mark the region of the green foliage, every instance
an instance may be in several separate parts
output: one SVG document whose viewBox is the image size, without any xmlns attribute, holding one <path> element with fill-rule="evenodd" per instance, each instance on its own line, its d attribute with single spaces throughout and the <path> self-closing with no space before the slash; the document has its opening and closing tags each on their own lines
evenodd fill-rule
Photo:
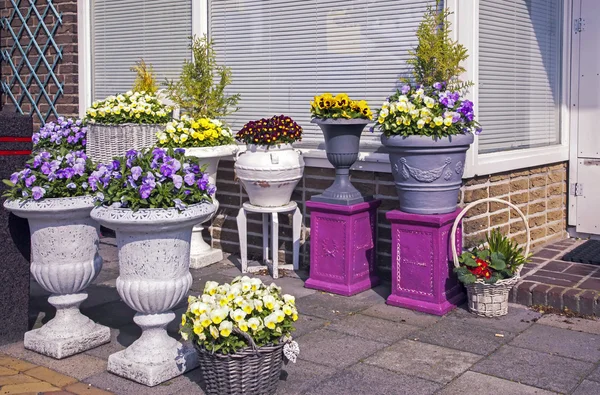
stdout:
<svg viewBox="0 0 600 395">
<path fill-rule="evenodd" d="M 132 89 L 133 92 L 146 92 L 153 95 L 158 91 L 158 87 L 154 73 L 152 65 L 146 64 L 143 58 L 140 61 L 136 62 L 134 66 L 129 70 L 136 72 L 136 77 Z"/>
<path fill-rule="evenodd" d="M 481 246 L 470 251 L 462 253 L 459 259 L 461 266 L 454 269 L 460 281 L 465 284 L 471 284 L 479 280 L 487 283 L 492 284 L 501 279 L 506 279 L 514 276 L 519 266 L 526 263 L 530 260 L 523 255 L 523 249 L 518 244 L 502 234 L 495 228 L 488 237 L 486 236 L 487 247 Z"/>
<path fill-rule="evenodd" d="M 440 0 L 436 0 L 436 6 L 429 6 L 416 33 L 418 40 L 418 46 L 408 53 L 413 57 L 406 62 L 413 68 L 412 75 L 414 82 L 430 86 L 437 82 L 447 82 L 449 90 L 461 90 L 471 86 L 472 82 L 461 82 L 458 77 L 466 69 L 460 64 L 468 58 L 467 48 L 451 38 L 451 23 L 448 17 L 452 14 L 447 8 L 443 8 Z M 408 78 L 403 81 L 409 82 Z"/>
<path fill-rule="evenodd" d="M 166 80 L 167 97 L 179 106 L 182 111 L 187 113 L 193 118 L 209 118 L 214 119 L 224 117 L 238 110 L 237 106 L 240 96 L 239 94 L 229 96 L 225 94 L 225 89 L 231 82 L 231 71 L 228 67 L 217 64 L 215 52 L 213 46 L 213 42 L 205 36 L 201 38 L 193 37 L 191 46 L 193 61 L 185 61 L 180 77 L 178 81 Z"/>
</svg>

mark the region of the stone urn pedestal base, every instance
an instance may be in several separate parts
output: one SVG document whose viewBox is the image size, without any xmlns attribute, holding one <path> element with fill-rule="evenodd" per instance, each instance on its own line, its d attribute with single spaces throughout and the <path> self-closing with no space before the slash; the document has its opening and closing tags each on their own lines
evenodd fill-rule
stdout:
<svg viewBox="0 0 600 395">
<path fill-rule="evenodd" d="M 97 347 L 110 341 L 110 328 L 94 322 L 79 312 L 79 305 L 88 297 L 87 292 L 65 295 L 53 295 L 48 298 L 49 303 L 57 308 L 56 317 L 41 328 L 29 331 L 24 334 L 24 348 L 55 358 L 60 359 Z"/>
<path fill-rule="evenodd" d="M 452 213 L 436 215 L 424 215 L 407 213 L 395 210 L 387 213 L 386 218 L 390 221 L 392 228 L 392 293 L 388 298 L 386 303 L 392 305 L 437 315 L 444 315 L 466 300 L 466 296 L 462 287 L 453 271 L 452 256 L 450 242 L 450 232 L 454 221 L 461 210 L 459 209 Z M 457 251 L 462 250 L 462 227 L 457 229 Z"/>
<path fill-rule="evenodd" d="M 311 224 L 310 277 L 305 283 L 305 287 L 324 291 L 346 296 L 350 296 L 371 288 L 379 284 L 380 280 L 375 272 L 376 244 L 377 208 L 381 203 L 380 199 L 351 205 L 341 205 L 310 201 L 306 202 L 306 206 L 311 210 Z"/>
<path fill-rule="evenodd" d="M 109 355 L 107 370 L 112 373 L 148 386 L 155 386 L 198 366 L 198 357 L 195 349 L 190 343 L 181 343 L 172 338 L 166 333 L 165 328 L 176 317 L 173 312 L 159 314 L 145 314 L 137 313 L 134 318 L 134 322 L 142 328 L 143 332 L 141 337 L 125 350 Z"/>
</svg>

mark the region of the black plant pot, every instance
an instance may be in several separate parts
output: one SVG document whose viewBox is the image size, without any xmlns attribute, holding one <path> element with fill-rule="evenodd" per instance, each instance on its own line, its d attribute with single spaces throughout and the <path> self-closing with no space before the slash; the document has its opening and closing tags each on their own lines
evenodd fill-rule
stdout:
<svg viewBox="0 0 600 395">
<path fill-rule="evenodd" d="M 355 163 L 358 157 L 361 133 L 369 121 L 364 119 L 313 119 L 311 122 L 319 125 L 323 132 L 325 139 L 327 156 L 328 160 L 335 168 L 335 179 L 333 184 L 325 190 L 322 194 L 313 196 L 311 200 L 320 202 L 344 205 L 351 205 L 367 201 L 372 200 L 373 196 L 364 196 L 351 184 L 349 175 L 351 166 Z"/>
</svg>

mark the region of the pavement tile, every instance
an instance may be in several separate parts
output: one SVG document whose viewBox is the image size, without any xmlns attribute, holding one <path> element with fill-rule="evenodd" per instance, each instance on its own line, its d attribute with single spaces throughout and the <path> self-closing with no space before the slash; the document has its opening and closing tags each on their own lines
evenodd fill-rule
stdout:
<svg viewBox="0 0 600 395">
<path fill-rule="evenodd" d="M 10 376 L 18 374 L 18 371 L 13 369 L 7 368 L 3 366 L 0 366 L 0 377 L 3 376 Z"/>
<path fill-rule="evenodd" d="M 316 364 L 298 359 L 296 363 L 289 363 L 283 367 L 277 391 L 277 394 L 284 395 L 288 395 L 305 394 L 309 388 L 313 387 L 317 384 L 331 376 L 337 371 L 334 368 Z"/>
<path fill-rule="evenodd" d="M 555 250 L 546 249 L 542 249 L 533 255 L 535 257 L 548 259 L 553 258 L 562 253 L 561 251 Z"/>
<path fill-rule="evenodd" d="M 568 318 L 564 316 L 549 314 L 542 316 L 536 323 L 565 329 L 599 335 L 600 335 L 600 320 L 596 319 L 586 319 L 571 317 Z"/>
<path fill-rule="evenodd" d="M 565 393 L 569 392 L 575 388 L 583 377 L 589 372 L 594 365 L 590 363 L 540 352 L 509 346 L 504 346 L 486 359 L 476 364 L 471 370 L 482 373 L 488 374 L 529 385 L 553 391 Z"/>
<path fill-rule="evenodd" d="M 55 387 L 48 383 L 42 382 L 35 382 L 33 383 L 24 383 L 20 384 L 8 385 L 3 386 L 0 390 L 0 395 L 17 394 L 22 395 L 26 393 L 52 392 L 56 391 L 60 391 L 60 388 Z"/>
<path fill-rule="evenodd" d="M 197 296 L 203 292 L 206 281 L 215 281 L 221 284 L 226 283 L 230 283 L 233 278 L 228 276 L 225 276 L 219 273 L 212 273 L 208 275 L 199 275 L 196 270 L 191 270 L 193 281 L 190 289 L 189 294 Z"/>
<path fill-rule="evenodd" d="M 133 318 L 136 312 L 124 303 L 121 300 L 107 303 L 89 308 L 82 308 L 81 312 L 97 323 L 107 326 L 111 328 L 116 328 L 133 323 Z"/>
<path fill-rule="evenodd" d="M 70 377 L 49 369 L 43 366 L 40 366 L 29 370 L 24 373 L 29 376 L 30 376 L 42 381 L 47 382 L 55 386 L 59 387 L 63 387 L 74 383 L 78 381 L 76 378 Z"/>
<path fill-rule="evenodd" d="M 319 329 L 296 339 L 299 344 L 301 351 L 299 358 L 304 360 L 335 367 L 343 367 L 351 365 L 385 347 L 385 344 L 337 332 L 324 329 Z"/>
<path fill-rule="evenodd" d="M 116 279 L 117 278 L 119 273 L 117 268 L 115 268 L 103 267 L 103 268 L 98 275 L 94 280 L 92 284 L 102 284 Z"/>
<path fill-rule="evenodd" d="M 86 290 L 88 294 L 88 298 L 81 304 L 81 309 L 88 309 L 92 307 L 115 301 L 120 301 L 120 297 L 115 287 L 108 286 L 104 285 L 100 285 L 92 284 Z"/>
<path fill-rule="evenodd" d="M 468 369 L 481 358 L 481 356 L 469 353 L 447 348 L 425 343 L 408 340 L 403 340 L 378 352 L 364 361 L 365 363 L 373 365 L 400 373 L 418 377 L 444 384 L 449 382 Z"/>
<path fill-rule="evenodd" d="M 28 375 L 20 373 L 22 374 L 18 374 L 7 376 L 0 376 L 0 386 L 27 383 L 37 382 L 41 381 Z"/>
<path fill-rule="evenodd" d="M 418 329 L 417 327 L 360 314 L 356 314 L 330 324 L 327 329 L 333 330 L 368 339 L 390 344 L 399 340 Z"/>
<path fill-rule="evenodd" d="M 510 345 L 572 358 L 590 362 L 596 362 L 600 361 L 600 335 L 596 335 L 543 325 L 536 324 L 515 338 Z"/>
<path fill-rule="evenodd" d="M 471 353 L 483 355 L 487 355 L 512 339 L 516 334 L 497 328 L 486 328 L 474 325 L 468 321 L 464 322 L 450 318 L 441 320 L 435 324 L 423 330 L 415 332 L 409 336 L 409 339 L 451 348 Z"/>
<path fill-rule="evenodd" d="M 165 382 L 154 387 L 148 387 L 130 380 L 122 378 L 105 371 L 89 378 L 84 381 L 100 389 L 119 395 L 172 395 L 176 394 L 197 395 L 203 395 L 205 394 L 198 382 L 200 379 L 200 373 L 198 369 L 192 371 Z"/>
<path fill-rule="evenodd" d="M 0 352 L 4 353 L 0 355 L 0 366 L 18 371 L 25 371 L 37 367 L 34 364 L 18 359 L 12 357 L 15 356 L 10 353 L 10 345 L 6 345 L 1 347 L 0 348 Z M 2 355 L 6 353 L 8 355 Z"/>
<path fill-rule="evenodd" d="M 108 343 L 87 351 L 85 353 L 92 356 L 106 360 L 108 359 L 109 355 L 121 351 L 133 343 L 141 334 L 141 328 L 133 323 L 116 329 L 111 327 L 111 341 Z"/>
<path fill-rule="evenodd" d="M 600 382 L 600 367 L 597 367 L 587 378 L 588 380 L 592 380 L 595 381 Z"/>
<path fill-rule="evenodd" d="M 557 272 L 562 272 L 568 269 L 574 265 L 570 262 L 556 261 L 552 261 L 540 267 L 543 270 Z"/>
<path fill-rule="evenodd" d="M 376 304 L 361 312 L 363 314 L 388 320 L 418 327 L 423 327 L 431 325 L 439 321 L 441 318 L 437 316 L 413 311 L 413 310 L 406 309 L 385 304 Z"/>
<path fill-rule="evenodd" d="M 404 394 L 419 395 L 432 394 L 441 387 L 439 384 L 419 378 L 401 374 L 396 374 L 380 368 L 363 364 L 357 364 L 336 374 L 312 389 L 305 394 L 322 395 L 374 394 L 383 395 L 391 395 Z"/>
<path fill-rule="evenodd" d="M 94 387 L 88 384 L 80 383 L 76 383 L 63 388 L 67 391 L 74 394 L 81 395 L 111 395 L 111 393 Z"/>
<path fill-rule="evenodd" d="M 598 278 L 589 278 L 583 282 L 578 286 L 579 288 L 596 290 L 600 291 L 600 279 Z"/>
<path fill-rule="evenodd" d="M 67 358 L 59 360 L 39 354 L 30 350 L 26 350 L 23 346 L 23 342 L 17 342 L 1 347 L 0 352 L 4 353 L 23 360 L 22 363 L 27 363 L 30 367 L 24 370 L 28 370 L 35 367 L 32 363 L 42 366 L 49 367 L 56 371 L 80 380 L 106 370 L 107 361 L 84 353 L 71 356 Z"/>
<path fill-rule="evenodd" d="M 453 311 L 443 319 L 456 320 L 465 324 L 469 324 L 487 328 L 498 329 L 514 333 L 520 332 L 528 328 L 542 316 L 542 314 L 534 311 L 523 306 L 515 304 L 510 304 L 507 316 L 497 317 L 479 317 L 469 312 L 466 305 L 461 306 Z"/>
<path fill-rule="evenodd" d="M 584 380 L 577 388 L 572 394 L 573 395 L 596 395 L 600 394 L 600 383 L 594 381 Z"/>
<path fill-rule="evenodd" d="M 292 334 L 293 337 L 296 338 L 315 330 L 323 327 L 329 324 L 329 321 L 316 317 L 309 316 L 300 314 L 298 320 L 294 322 L 295 330 Z"/>
<path fill-rule="evenodd" d="M 515 395 L 550 395 L 555 393 L 537 388 L 487 375 L 475 372 L 467 371 L 462 375 L 447 386 L 438 393 L 440 395 L 460 395 L 467 394 L 490 395 L 506 394 Z"/>
<path fill-rule="evenodd" d="M 378 303 L 379 295 L 370 293 L 366 296 L 361 296 L 357 295 L 350 297 L 345 297 L 323 292 L 317 292 L 297 300 L 296 303 L 299 313 L 331 320 L 343 318 L 353 313 L 356 313 Z"/>
</svg>

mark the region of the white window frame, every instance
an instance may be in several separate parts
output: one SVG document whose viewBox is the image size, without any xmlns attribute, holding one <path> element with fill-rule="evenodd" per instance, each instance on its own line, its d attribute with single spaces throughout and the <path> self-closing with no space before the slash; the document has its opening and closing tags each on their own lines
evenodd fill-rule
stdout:
<svg viewBox="0 0 600 395">
<path fill-rule="evenodd" d="M 464 178 L 510 171 L 553 163 L 567 161 L 569 156 L 570 104 L 570 65 L 572 21 L 572 0 L 563 0 L 563 25 L 562 37 L 563 45 L 561 49 L 561 89 L 560 120 L 560 140 L 559 144 L 543 147 L 529 148 L 493 153 L 478 154 L 478 138 L 476 137 L 474 143 L 467 153 L 467 157 Z M 448 7 L 454 12 L 452 21 L 454 29 L 455 38 L 467 48 L 470 55 L 465 66 L 467 70 L 462 79 L 473 81 L 474 85 L 467 96 L 475 103 L 475 115 L 477 120 L 478 115 L 479 45 L 479 5 L 481 0 L 464 1 L 454 0 L 446 0 Z M 484 134 L 486 125 L 482 125 Z"/>
<path fill-rule="evenodd" d="M 569 160 L 570 102 L 570 73 L 572 18 L 572 8 L 573 0 L 563 0 L 563 32 L 560 124 L 560 143 L 552 146 L 507 151 L 494 153 L 478 154 L 478 141 L 477 137 L 467 153 L 467 157 L 464 178 L 510 171 Z M 478 117 L 478 68 L 479 52 L 478 48 L 479 12 L 479 0 L 462 1 L 458 0 L 446 0 L 447 7 L 452 11 L 453 36 L 468 49 L 469 57 L 465 65 L 466 71 L 462 79 L 473 81 L 475 85 L 471 88 L 467 97 L 475 103 L 475 116 Z M 78 0 L 79 102 L 79 114 L 84 117 L 86 109 L 91 105 L 92 70 L 91 35 L 91 0 Z M 352 168 L 356 170 L 390 173 L 391 169 L 388 154 L 373 152 L 360 152 L 358 160 Z M 208 34 L 209 29 L 208 0 L 192 0 L 192 30 L 194 35 Z M 302 149 L 307 167 L 333 167 L 327 160 L 324 149 Z"/>
</svg>

